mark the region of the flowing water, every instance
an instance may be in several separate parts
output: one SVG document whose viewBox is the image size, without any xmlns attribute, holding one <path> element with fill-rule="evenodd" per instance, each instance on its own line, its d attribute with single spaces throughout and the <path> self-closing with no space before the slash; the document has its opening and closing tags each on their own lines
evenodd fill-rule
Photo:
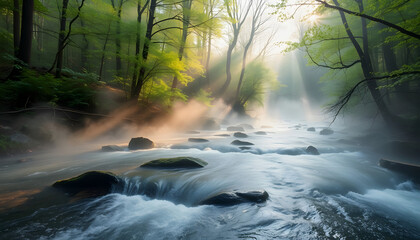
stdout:
<svg viewBox="0 0 420 240">
<path fill-rule="evenodd" d="M 348 131 L 337 129 L 334 134 L 326 136 L 319 135 L 319 127 L 316 132 L 306 131 L 307 126 L 287 124 L 278 124 L 271 128 L 247 130 L 248 138 L 242 140 L 254 143 L 250 150 L 241 150 L 236 146 L 229 144 L 235 139 L 230 132 L 230 137 L 214 136 L 227 131 L 204 131 L 195 135 L 180 134 L 170 139 L 159 141 L 157 147 L 151 150 L 112 152 L 64 150 L 34 154 L 23 159 L 7 159 L 1 162 L 0 175 L 1 188 L 0 239 L 216 239 L 420 239 L 420 187 L 405 177 L 377 166 L 380 155 L 359 143 L 350 140 Z M 89 170 L 107 170 L 115 173 L 125 180 L 123 188 L 114 188 L 113 193 L 102 197 L 69 202 L 60 200 L 56 193 L 48 195 L 47 187 L 57 180 L 77 175 Z M 226 207 L 197 204 L 202 200 L 220 192 L 236 190 L 246 191 L 264 189 L 270 194 L 267 203 L 247 203 Z M 209 163 L 205 168 L 191 170 L 156 170 L 137 168 L 143 163 L 157 158 L 187 156 L 201 158 Z M 209 139 L 208 143 L 187 143 L 188 137 L 201 137 Z M 317 147 L 321 155 L 306 155 L 305 148 L 310 145 Z M 265 131 L 267 135 L 254 134 L 259 130 Z M 155 189 L 153 195 L 146 193 L 151 188 Z M 44 196 L 40 201 L 36 196 Z"/>
</svg>

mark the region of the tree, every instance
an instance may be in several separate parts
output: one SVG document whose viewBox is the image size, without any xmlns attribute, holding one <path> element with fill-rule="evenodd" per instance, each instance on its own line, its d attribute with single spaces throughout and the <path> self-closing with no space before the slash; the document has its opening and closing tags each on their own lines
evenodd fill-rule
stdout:
<svg viewBox="0 0 420 240">
<path fill-rule="evenodd" d="M 267 20 L 262 18 L 265 11 L 266 10 L 265 3 L 263 0 L 258 0 L 254 6 L 252 19 L 251 20 L 251 27 L 248 40 L 244 48 L 241 71 L 237 88 L 235 96 L 236 105 L 240 105 L 240 106 L 244 105 L 239 102 L 239 95 L 244 76 L 245 72 L 247 55 L 250 47 L 253 42 L 255 36 L 266 21 Z"/>
<path fill-rule="evenodd" d="M 218 90 L 218 95 L 222 96 L 229 86 L 232 78 L 231 73 L 231 67 L 232 53 L 237 43 L 240 32 L 243 25 L 250 11 L 253 1 L 249 1 L 244 5 L 239 4 L 237 0 L 224 0 L 224 2 L 228 16 L 229 16 L 230 25 L 232 29 L 232 33 L 233 35 L 230 40 L 227 52 L 226 63 L 226 80 L 222 87 Z"/>
<path fill-rule="evenodd" d="M 28 65 L 30 64 L 31 56 L 32 45 L 33 25 L 34 4 L 34 0 L 23 0 L 22 3 L 22 23 L 20 40 L 18 58 L 19 59 L 23 62 Z"/>
</svg>

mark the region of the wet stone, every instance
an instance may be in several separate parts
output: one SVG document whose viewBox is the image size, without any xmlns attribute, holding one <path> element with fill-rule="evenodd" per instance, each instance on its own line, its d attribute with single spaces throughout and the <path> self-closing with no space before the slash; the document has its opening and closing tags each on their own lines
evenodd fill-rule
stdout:
<svg viewBox="0 0 420 240">
<path fill-rule="evenodd" d="M 230 143 L 233 145 L 254 145 L 253 143 L 244 141 L 236 140 L 235 140 Z"/>
<path fill-rule="evenodd" d="M 209 140 L 201 138 L 188 138 L 189 143 L 190 142 L 199 143 L 209 142 Z"/>
<path fill-rule="evenodd" d="M 247 134 L 240 132 L 235 132 L 233 136 L 237 138 L 246 138 L 249 136 Z"/>
</svg>

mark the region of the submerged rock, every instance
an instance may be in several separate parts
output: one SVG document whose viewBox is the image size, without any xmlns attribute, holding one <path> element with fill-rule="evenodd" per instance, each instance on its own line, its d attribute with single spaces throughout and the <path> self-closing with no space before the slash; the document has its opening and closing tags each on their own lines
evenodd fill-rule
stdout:
<svg viewBox="0 0 420 240">
<path fill-rule="evenodd" d="M 305 151 L 306 151 L 306 153 L 313 155 L 320 155 L 319 151 L 313 146 L 308 146 Z"/>
<path fill-rule="evenodd" d="M 230 131 L 243 132 L 245 131 L 243 127 L 237 126 L 229 126 L 228 128 L 227 126 L 227 131 Z"/>
<path fill-rule="evenodd" d="M 214 136 L 226 137 L 230 137 L 230 135 L 228 134 L 217 134 Z"/>
<path fill-rule="evenodd" d="M 111 190 L 113 185 L 119 183 L 119 179 L 111 172 L 94 171 L 90 171 L 80 175 L 76 177 L 58 181 L 53 184 L 52 187 L 63 190 L 65 192 L 72 195 L 79 194 L 82 192 L 85 197 L 95 197 L 104 195 L 109 194 Z"/>
<path fill-rule="evenodd" d="M 131 150 L 146 149 L 150 149 L 154 147 L 154 143 L 150 139 L 141 137 L 136 137 L 138 138 L 133 138 L 130 140 L 128 148 Z"/>
<path fill-rule="evenodd" d="M 102 151 L 107 152 L 121 151 L 125 150 L 124 149 L 116 145 L 105 145 L 107 146 L 102 146 Z"/>
<path fill-rule="evenodd" d="M 244 141 L 236 140 L 235 140 L 230 143 L 233 145 L 254 145 L 253 143 Z"/>
<path fill-rule="evenodd" d="M 228 192 L 220 193 L 207 199 L 203 200 L 200 204 L 201 205 L 211 205 L 230 206 L 243 203 L 260 203 L 265 202 L 268 198 L 269 196 L 267 192 L 263 190 L 258 191 L 238 192 Z"/>
<path fill-rule="evenodd" d="M 252 148 L 250 147 L 245 147 L 241 146 L 243 147 L 239 147 L 239 149 L 244 150 L 248 150 Z"/>
<path fill-rule="evenodd" d="M 150 161 L 141 165 L 140 167 L 147 168 L 159 168 L 163 169 L 168 168 L 201 168 L 207 165 L 208 163 L 200 159 L 191 157 L 177 157 L 175 158 L 163 158 L 155 160 Z"/>
<path fill-rule="evenodd" d="M 334 131 L 332 129 L 328 128 L 324 128 L 324 129 L 320 131 L 320 135 L 330 135 L 334 133 Z"/>
<path fill-rule="evenodd" d="M 255 134 L 260 135 L 267 135 L 267 133 L 263 131 L 258 131 L 256 132 L 255 133 Z"/>
<path fill-rule="evenodd" d="M 246 138 L 249 136 L 247 134 L 239 132 L 235 132 L 233 136 L 239 138 Z"/>
<path fill-rule="evenodd" d="M 201 143 L 205 142 L 209 142 L 209 140 L 201 138 L 188 138 L 189 143 L 190 142 Z"/>
<path fill-rule="evenodd" d="M 308 129 L 307 127 L 307 131 L 315 132 L 317 130 L 313 127 L 309 127 Z"/>
</svg>

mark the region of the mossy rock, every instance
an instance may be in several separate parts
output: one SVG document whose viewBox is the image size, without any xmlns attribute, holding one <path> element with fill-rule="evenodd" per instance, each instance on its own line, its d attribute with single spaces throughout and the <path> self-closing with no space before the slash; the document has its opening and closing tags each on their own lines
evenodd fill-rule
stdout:
<svg viewBox="0 0 420 240">
<path fill-rule="evenodd" d="M 153 168 L 166 169 L 187 168 L 187 169 L 194 168 L 201 168 L 207 165 L 208 163 L 200 159 L 191 157 L 177 157 L 175 158 L 163 158 L 155 160 L 150 161 L 141 165 L 140 167 L 145 168 Z"/>
<path fill-rule="evenodd" d="M 318 150 L 318 149 L 313 146 L 308 146 L 305 151 L 307 154 L 316 155 L 320 155 L 319 151 Z"/>
<path fill-rule="evenodd" d="M 76 177 L 71 178 L 57 181 L 52 186 L 52 187 L 63 190 L 65 192 L 72 195 L 79 194 L 83 191 L 83 194 L 90 197 L 95 196 L 100 196 L 108 194 L 111 190 L 113 185 L 118 184 L 120 180 L 111 172 L 94 171 L 90 171 L 80 175 Z"/>
<path fill-rule="evenodd" d="M 233 145 L 254 145 L 253 143 L 244 141 L 236 140 L 235 140 L 230 143 Z"/>
<path fill-rule="evenodd" d="M 258 191 L 238 192 L 223 192 L 208 198 L 199 203 L 201 204 L 199 205 L 209 205 L 230 206 L 235 205 L 243 203 L 260 203 L 265 202 L 268 198 L 269 196 L 267 192 L 263 190 L 256 190 Z"/>
<path fill-rule="evenodd" d="M 154 147 L 154 142 L 147 138 L 139 137 L 135 138 L 133 138 L 130 140 L 128 148 L 131 150 L 148 149 L 150 149 Z"/>
<path fill-rule="evenodd" d="M 189 143 L 190 142 L 199 143 L 209 142 L 209 140 L 201 138 L 188 138 Z"/>
</svg>

